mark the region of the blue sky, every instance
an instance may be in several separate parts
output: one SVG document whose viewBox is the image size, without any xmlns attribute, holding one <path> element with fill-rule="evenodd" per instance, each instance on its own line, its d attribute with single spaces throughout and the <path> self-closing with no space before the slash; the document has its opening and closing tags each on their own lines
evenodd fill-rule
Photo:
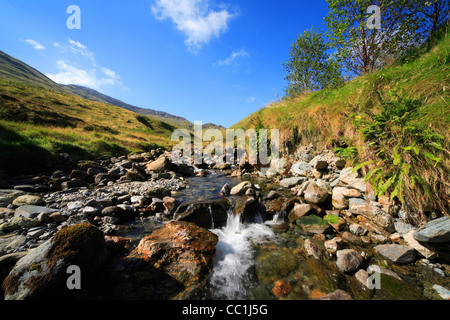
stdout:
<svg viewBox="0 0 450 320">
<path fill-rule="evenodd" d="M 155 109 L 184 117 L 191 121 L 211 122 L 229 127 L 283 95 L 286 84 L 282 63 L 288 60 L 290 45 L 300 33 L 313 26 L 322 28 L 327 11 L 327 1 L 284 0 L 280 1 L 258 0 L 231 1 L 227 0 L 110 0 L 106 1 L 80 0 L 42 0 L 38 1 L 20 0 L 0 0 L 0 49 L 37 69 L 59 83 L 84 85 L 138 107 Z M 66 22 L 71 15 L 66 12 L 69 5 L 77 5 L 81 11 L 80 17 L 81 29 L 69 29 Z"/>
</svg>

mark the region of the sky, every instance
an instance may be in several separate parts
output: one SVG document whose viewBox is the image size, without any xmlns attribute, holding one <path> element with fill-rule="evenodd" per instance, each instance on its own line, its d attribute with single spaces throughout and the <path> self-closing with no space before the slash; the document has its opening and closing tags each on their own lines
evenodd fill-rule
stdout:
<svg viewBox="0 0 450 320">
<path fill-rule="evenodd" d="M 317 28 L 323 27 L 328 5 L 325 0 L 244 0 L 240 1 L 222 0 L 69 0 L 0 0 L 0 50 L 30 65 L 58 83 L 83 85 L 135 106 L 162 111 L 183 117 L 193 122 L 213 123 L 229 127 L 251 114 L 283 96 L 286 85 L 282 62 L 287 62 L 291 45 L 299 34 L 313 26 Z"/>
</svg>

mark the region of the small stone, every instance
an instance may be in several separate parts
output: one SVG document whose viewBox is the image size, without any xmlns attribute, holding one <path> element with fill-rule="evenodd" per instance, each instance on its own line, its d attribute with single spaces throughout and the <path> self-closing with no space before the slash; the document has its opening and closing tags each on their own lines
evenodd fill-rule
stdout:
<svg viewBox="0 0 450 320">
<path fill-rule="evenodd" d="M 306 181 L 307 181 L 307 178 L 305 177 L 294 177 L 290 178 L 284 179 L 279 182 L 280 185 L 285 188 L 291 188 L 301 184 Z"/>
<path fill-rule="evenodd" d="M 322 257 L 322 253 L 320 247 L 310 240 L 308 239 L 306 239 L 303 245 L 303 249 L 305 253 L 309 256 L 313 256 L 316 260 L 320 260 Z"/>
<path fill-rule="evenodd" d="M 450 300 L 450 290 L 449 290 L 446 288 L 436 284 L 434 286 L 433 284 L 433 289 L 439 294 L 442 299 L 446 300 Z"/>
<path fill-rule="evenodd" d="M 325 249 L 331 253 L 334 254 L 339 250 L 341 249 L 342 245 L 342 239 L 338 237 L 335 237 L 334 239 L 328 240 L 324 242 Z"/>
<path fill-rule="evenodd" d="M 350 232 L 357 236 L 361 236 L 366 234 L 368 231 L 367 229 L 356 223 L 354 223 L 349 226 L 349 228 Z"/>
<path fill-rule="evenodd" d="M 352 298 L 350 295 L 350 294 L 343 290 L 339 289 L 335 290 L 335 291 L 315 300 L 352 300 Z"/>
<path fill-rule="evenodd" d="M 364 261 L 363 257 L 356 251 L 352 249 L 343 249 L 345 250 L 340 250 L 336 252 L 337 259 L 336 264 L 339 270 L 344 273 L 346 274 L 350 274 L 358 270 L 361 266 Z"/>
<path fill-rule="evenodd" d="M 387 244 L 383 245 L 377 245 L 374 249 L 383 256 L 389 259 L 398 264 L 407 264 L 415 261 L 416 257 L 415 250 L 409 246 L 394 244 Z"/>
</svg>

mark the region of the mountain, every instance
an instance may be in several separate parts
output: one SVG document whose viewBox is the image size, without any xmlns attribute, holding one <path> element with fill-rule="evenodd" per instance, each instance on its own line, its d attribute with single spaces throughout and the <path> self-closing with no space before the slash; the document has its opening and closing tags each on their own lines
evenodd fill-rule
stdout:
<svg viewBox="0 0 450 320">
<path fill-rule="evenodd" d="M 184 118 L 177 116 L 161 111 L 154 111 L 156 110 L 142 108 L 131 105 L 119 100 L 103 94 L 95 90 L 86 87 L 75 85 L 63 85 L 64 88 L 74 94 L 81 97 L 92 101 L 96 101 L 116 106 L 132 111 L 136 113 L 154 118 L 168 123 L 173 125 L 177 127 L 185 128 L 192 131 L 193 129 L 193 123 Z"/>
<path fill-rule="evenodd" d="M 13 81 L 25 83 L 48 89 L 58 90 L 59 91 L 66 92 L 64 88 L 60 85 L 54 82 L 43 74 L 37 70 L 33 68 L 21 61 L 1 51 L 0 52 L 0 79 L 7 79 Z"/>
<path fill-rule="evenodd" d="M 193 123 L 184 118 L 161 111 L 137 107 L 103 94 L 95 90 L 86 87 L 75 85 L 63 85 L 56 83 L 40 72 L 23 62 L 1 51 L 0 52 L 0 79 L 5 79 L 29 84 L 40 87 L 59 91 L 65 93 L 69 93 L 88 100 L 105 103 L 123 108 L 134 112 L 143 115 L 166 122 L 177 127 L 184 128 L 193 131 L 194 127 Z M 206 124 L 203 128 L 216 128 L 220 130 L 226 129 L 224 127 L 213 124 Z"/>
</svg>

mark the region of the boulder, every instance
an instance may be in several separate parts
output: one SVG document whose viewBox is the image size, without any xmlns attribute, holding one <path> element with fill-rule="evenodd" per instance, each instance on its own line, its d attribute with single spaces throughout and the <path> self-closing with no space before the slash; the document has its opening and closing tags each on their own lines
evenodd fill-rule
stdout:
<svg viewBox="0 0 450 320">
<path fill-rule="evenodd" d="M 149 236 L 142 239 L 134 253 L 141 256 L 149 263 L 155 267 L 181 283 L 188 288 L 197 286 L 205 283 L 213 266 L 213 260 L 216 246 L 218 242 L 218 236 L 211 232 L 203 228 L 197 226 L 193 223 L 181 221 L 172 221 L 167 224 L 161 229 L 155 231 Z"/>
<path fill-rule="evenodd" d="M 358 190 L 363 193 L 367 192 L 366 191 L 366 183 L 363 178 L 358 171 L 354 171 L 352 167 L 350 167 L 342 170 L 339 176 L 339 178 L 340 182 L 344 185 Z"/>
<path fill-rule="evenodd" d="M 336 254 L 337 258 L 336 265 L 340 271 L 346 274 L 351 274 L 357 271 L 362 265 L 364 261 L 364 259 L 356 250 L 350 249 L 346 249 L 342 250 L 338 250 Z"/>
<path fill-rule="evenodd" d="M 216 200 L 205 201 L 195 202 L 189 202 L 181 204 L 177 209 L 174 214 L 173 220 L 191 222 L 200 227 L 206 228 L 210 228 L 214 226 L 216 228 L 225 226 L 227 221 L 229 207 L 230 207 L 228 200 L 224 199 L 220 199 Z"/>
<path fill-rule="evenodd" d="M 27 240 L 26 236 L 22 235 L 21 235 L 12 234 L 0 237 L 0 256 L 8 253 L 17 251 L 21 247 L 26 244 Z"/>
<path fill-rule="evenodd" d="M 0 192 L 0 207 L 6 207 L 9 205 L 18 197 L 25 194 L 25 192 L 13 189 L 1 189 Z"/>
<path fill-rule="evenodd" d="M 345 219 L 333 214 L 327 214 L 324 218 L 336 231 L 340 231 L 344 229 L 345 228 L 347 224 L 345 220 Z"/>
<path fill-rule="evenodd" d="M 311 204 L 295 204 L 295 205 L 290 212 L 288 218 L 290 222 L 294 222 L 295 220 L 299 218 L 307 215 L 315 211 Z"/>
<path fill-rule="evenodd" d="M 414 237 L 415 232 L 416 231 L 412 230 L 405 234 L 404 233 L 403 238 L 407 244 L 413 248 L 423 256 L 427 259 L 432 260 L 436 258 L 437 258 L 438 254 L 436 250 L 432 247 L 424 243 L 424 245 L 420 244 Z"/>
<path fill-rule="evenodd" d="M 311 165 L 305 162 L 298 162 L 294 164 L 293 164 L 291 168 L 291 170 L 295 175 L 302 176 L 306 176 L 311 173 L 312 167 Z"/>
<path fill-rule="evenodd" d="M 172 170 L 173 169 L 173 165 L 169 158 L 163 156 L 154 161 L 149 162 L 146 166 L 146 170 L 147 172 L 158 173 Z"/>
<path fill-rule="evenodd" d="M 136 217 L 135 212 L 133 207 L 125 205 L 119 205 L 117 206 L 110 206 L 105 208 L 101 211 L 102 216 L 107 216 L 112 217 L 117 219 L 122 223 L 130 220 Z"/>
<path fill-rule="evenodd" d="M 308 180 L 307 179 L 306 177 L 290 177 L 292 178 L 287 178 L 280 181 L 279 183 L 282 187 L 290 189 Z"/>
<path fill-rule="evenodd" d="M 66 283 L 68 266 L 75 265 L 81 269 L 84 277 L 99 270 L 106 260 L 107 254 L 106 245 L 102 232 L 95 227 L 89 224 L 80 224 L 65 228 L 60 231 L 52 238 L 30 252 L 18 261 L 5 280 L 3 286 L 5 293 L 5 300 L 46 299 L 60 299 L 71 293 L 67 288 Z"/>
<path fill-rule="evenodd" d="M 379 245 L 374 248 L 378 253 L 387 258 L 398 264 L 407 264 L 415 261 L 416 257 L 416 251 L 412 247 L 404 245 L 392 244 L 385 244 L 383 245 Z"/>
<path fill-rule="evenodd" d="M 9 232 L 22 228 L 28 228 L 35 227 L 41 224 L 40 220 L 30 218 L 22 217 L 13 217 L 8 221 L 0 225 L 0 231 L 5 232 Z"/>
<path fill-rule="evenodd" d="M 348 190 L 346 187 L 335 187 L 332 192 L 332 204 L 334 208 L 338 210 L 347 209 L 349 205 L 349 201 L 347 197 L 344 194 L 345 191 Z"/>
<path fill-rule="evenodd" d="M 321 184 L 317 182 L 311 182 L 306 189 L 304 195 L 305 200 L 309 203 L 318 204 L 324 203 L 328 198 L 329 194 L 329 192 L 324 184 Z"/>
<path fill-rule="evenodd" d="M 46 213 L 50 214 L 54 212 L 57 212 L 58 210 L 42 206 L 26 205 L 16 208 L 15 215 L 13 216 L 18 217 L 31 218 L 35 218 L 40 214 L 45 212 Z"/>
<path fill-rule="evenodd" d="M 415 231 L 414 235 L 414 239 L 420 242 L 431 243 L 441 243 L 450 242 L 450 217 L 446 216 L 438 219 L 433 220 L 429 222 L 424 226 L 416 231 Z"/>
<path fill-rule="evenodd" d="M 253 185 L 251 182 L 247 181 L 243 181 L 231 189 L 230 194 L 231 195 L 243 195 L 248 189 L 253 187 Z"/>
<path fill-rule="evenodd" d="M 331 227 L 329 223 L 318 216 L 316 215 L 308 215 L 310 216 L 306 216 L 299 218 L 295 221 L 298 227 L 305 233 L 309 235 L 328 233 L 331 229 Z"/>
<path fill-rule="evenodd" d="M 40 197 L 35 195 L 22 195 L 13 200 L 12 204 L 17 207 L 28 205 L 40 206 L 45 205 L 45 201 Z"/>
</svg>

